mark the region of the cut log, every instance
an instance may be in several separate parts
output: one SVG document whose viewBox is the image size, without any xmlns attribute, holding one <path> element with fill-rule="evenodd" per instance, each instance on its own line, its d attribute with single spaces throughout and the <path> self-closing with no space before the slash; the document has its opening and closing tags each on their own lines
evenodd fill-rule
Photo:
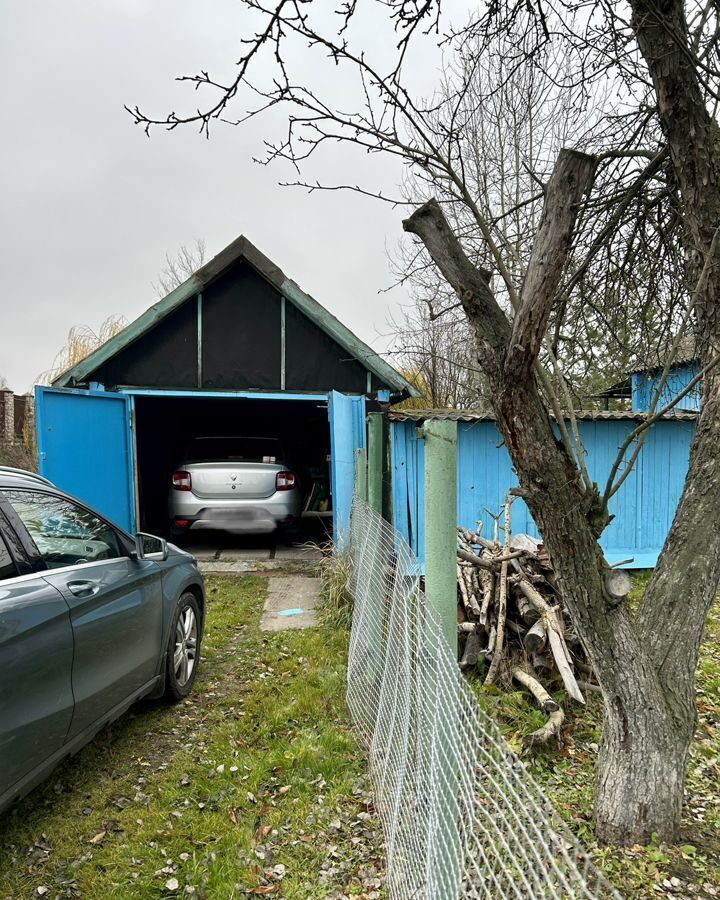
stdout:
<svg viewBox="0 0 720 900">
<path fill-rule="evenodd" d="M 483 598 L 479 615 L 479 622 L 482 626 L 486 626 L 488 621 L 488 611 L 494 595 L 494 587 L 495 577 L 493 571 L 483 570 L 479 570 L 479 575 L 483 591 Z"/>
<path fill-rule="evenodd" d="M 520 550 L 535 555 L 537 554 L 541 541 L 526 534 L 521 533 L 513 535 L 510 540 L 510 548 L 513 550 Z"/>
<path fill-rule="evenodd" d="M 597 684 L 589 682 L 583 681 L 578 681 L 579 686 L 585 690 L 591 692 L 602 693 L 602 688 Z"/>
<path fill-rule="evenodd" d="M 467 613 L 477 616 L 480 610 L 479 606 L 472 596 L 468 586 L 468 581 L 463 567 L 458 562 L 457 569 L 457 579 L 464 608 Z"/>
<path fill-rule="evenodd" d="M 623 569 L 609 569 L 606 574 L 604 580 L 606 590 L 611 599 L 617 603 L 621 602 L 629 593 L 632 587 L 631 577 L 628 571 Z"/>
<path fill-rule="evenodd" d="M 524 595 L 520 592 L 515 594 L 515 602 L 522 621 L 527 625 L 531 625 L 539 620 L 539 613 Z"/>
<path fill-rule="evenodd" d="M 559 705 L 537 679 L 527 672 L 519 667 L 512 668 L 512 677 L 530 690 L 542 710 L 547 713 L 551 713 L 560 709 Z"/>
<path fill-rule="evenodd" d="M 578 702 L 585 705 L 585 700 L 575 678 L 570 661 L 570 656 L 559 628 L 555 611 L 552 610 L 552 620 L 550 616 L 546 616 L 547 629 L 551 650 L 565 687 L 571 697 Z"/>
<path fill-rule="evenodd" d="M 544 650 L 547 640 L 547 633 L 542 619 L 538 619 L 525 635 L 523 642 L 526 651 L 531 654 L 536 653 L 540 653 Z"/>
<path fill-rule="evenodd" d="M 463 654 L 459 664 L 461 669 L 468 668 L 476 665 L 481 654 L 480 636 L 475 632 L 468 634 Z"/>
<path fill-rule="evenodd" d="M 461 547 L 458 547 L 457 552 L 457 556 L 461 559 L 471 563 L 476 566 L 492 570 L 494 566 L 493 562 Z"/>
<path fill-rule="evenodd" d="M 548 743 L 554 737 L 559 740 L 562 727 L 565 717 L 562 706 L 556 711 L 551 713 L 547 723 L 542 727 L 531 733 L 523 738 L 523 744 L 528 749 Z"/>
<path fill-rule="evenodd" d="M 526 554 L 524 551 L 517 551 L 505 553 L 499 556 L 487 557 L 476 554 L 462 547 L 458 547 L 457 552 L 458 557 L 479 567 L 489 569 L 495 569 L 504 562 L 518 559 Z"/>
<path fill-rule="evenodd" d="M 552 672 L 554 666 L 554 662 L 552 656 L 546 653 L 541 654 L 533 653 L 530 660 L 535 671 L 542 672 L 540 671 Z"/>
<path fill-rule="evenodd" d="M 485 680 L 485 686 L 492 685 L 497 674 L 503 654 L 503 650 L 505 631 L 505 626 L 507 607 L 507 592 L 508 584 L 507 579 L 509 562 L 505 561 L 501 565 L 500 580 L 498 594 L 498 616 L 495 646 L 492 661 Z"/>
<path fill-rule="evenodd" d="M 585 701 L 572 670 L 571 658 L 562 633 L 562 625 L 556 608 L 551 606 L 526 579 L 522 578 L 517 585 L 527 598 L 538 610 L 544 620 L 553 656 L 568 694 L 578 702 L 584 705 Z M 521 567 L 515 562 L 516 570 L 523 574 Z"/>
</svg>

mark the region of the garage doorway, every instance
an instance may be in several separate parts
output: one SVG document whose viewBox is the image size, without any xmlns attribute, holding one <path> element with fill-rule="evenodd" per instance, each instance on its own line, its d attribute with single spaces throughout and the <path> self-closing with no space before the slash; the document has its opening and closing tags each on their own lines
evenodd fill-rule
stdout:
<svg viewBox="0 0 720 900">
<path fill-rule="evenodd" d="M 298 528 L 287 534 L 257 536 L 197 531 L 190 532 L 187 540 L 211 550 L 215 543 L 220 549 L 234 546 L 263 549 L 277 543 L 326 542 L 332 534 L 331 463 L 331 441 L 327 402 L 323 399 L 278 399 L 210 397 L 206 394 L 175 396 L 135 395 L 135 433 L 138 524 L 142 531 L 169 535 L 168 499 L 173 474 L 180 466 L 192 440 L 199 437 L 256 437 L 277 439 L 282 445 L 288 463 L 301 484 L 303 513 Z"/>
</svg>

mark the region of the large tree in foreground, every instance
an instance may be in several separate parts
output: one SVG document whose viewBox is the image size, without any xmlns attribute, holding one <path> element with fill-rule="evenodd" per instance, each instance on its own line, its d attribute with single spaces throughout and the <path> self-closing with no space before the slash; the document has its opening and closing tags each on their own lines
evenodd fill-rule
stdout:
<svg viewBox="0 0 720 900">
<path fill-rule="evenodd" d="M 255 108 L 235 114 L 238 124 L 270 107 L 288 107 L 288 130 L 280 143 L 270 145 L 270 156 L 310 173 L 315 154 L 333 141 L 352 149 L 389 154 L 404 162 L 416 196 L 429 197 L 403 222 L 464 311 L 493 408 L 526 500 L 551 554 L 562 593 L 601 683 L 606 719 L 598 764 L 595 819 L 600 838 L 625 843 L 647 840 L 653 832 L 672 840 L 680 824 L 685 768 L 695 721 L 694 674 L 704 625 L 720 579 L 720 376 L 714 368 L 720 353 L 720 269 L 716 255 L 720 225 L 720 135 L 714 112 L 720 97 L 720 22 L 714 3 L 672 1 L 549 7 L 538 0 L 499 0 L 472 14 L 460 29 L 445 25 L 434 0 L 349 3 L 335 12 L 318 2 L 243 0 L 256 33 L 247 37 L 234 79 L 224 84 L 205 72 L 187 79 L 212 99 L 194 113 L 157 120 L 132 110 L 143 125 L 198 123 L 206 132 L 214 121 L 232 119 L 231 104 L 240 97 L 254 98 Z M 650 319 L 666 328 L 664 346 L 673 350 L 687 330 L 693 333 L 703 358 L 703 401 L 684 492 L 670 534 L 639 611 L 607 589 L 608 568 L 597 540 L 609 520 L 608 502 L 625 478 L 659 409 L 655 408 L 622 448 L 606 485 L 590 481 L 572 410 L 573 353 L 583 342 L 587 308 L 593 327 L 630 294 L 648 298 L 644 316 L 626 318 L 629 348 L 637 353 L 645 340 L 644 324 Z M 487 108 L 521 72 L 550 80 L 565 148 L 557 147 L 557 136 L 517 153 L 513 166 L 528 175 L 511 200 L 504 190 L 506 176 L 465 139 L 472 116 L 482 128 Z M 410 87 L 433 35 L 439 34 L 449 68 L 436 94 L 425 100 Z M 301 65 L 307 51 L 342 74 L 310 82 L 314 69 Z M 497 75 L 469 102 L 479 69 L 495 58 Z M 373 51 L 395 28 L 393 62 L 382 65 Z M 341 79 L 354 76 L 361 86 L 355 106 Z M 262 83 L 262 62 L 272 66 L 272 79 Z M 559 425 L 559 440 L 552 429 L 551 410 Z"/>
</svg>

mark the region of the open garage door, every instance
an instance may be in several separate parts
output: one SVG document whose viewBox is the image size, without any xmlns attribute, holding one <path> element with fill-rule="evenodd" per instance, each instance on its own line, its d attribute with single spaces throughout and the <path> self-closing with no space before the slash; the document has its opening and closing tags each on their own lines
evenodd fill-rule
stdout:
<svg viewBox="0 0 720 900">
<path fill-rule="evenodd" d="M 342 546 L 349 530 L 351 505 L 355 484 L 355 470 L 356 450 L 366 446 L 365 396 L 350 396 L 331 390 L 329 397 L 329 410 L 331 441 L 333 521 L 334 540 L 337 546 Z"/>
<path fill-rule="evenodd" d="M 36 412 L 39 466 L 40 472 L 60 488 L 77 497 L 123 528 L 132 532 L 135 527 L 134 448 L 131 423 L 132 397 L 116 393 L 37 387 L 36 392 Z"/>
</svg>

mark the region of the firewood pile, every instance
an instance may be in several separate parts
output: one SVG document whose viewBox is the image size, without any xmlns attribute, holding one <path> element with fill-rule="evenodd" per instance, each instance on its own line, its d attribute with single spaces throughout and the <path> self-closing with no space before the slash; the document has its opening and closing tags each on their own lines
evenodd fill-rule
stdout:
<svg viewBox="0 0 720 900">
<path fill-rule="evenodd" d="M 485 685 L 519 683 L 529 691 L 548 718 L 545 725 L 524 738 L 526 747 L 533 747 L 559 738 L 564 721 L 564 711 L 549 692 L 563 685 L 571 700 L 585 704 L 584 690 L 600 690 L 592 681 L 592 670 L 560 598 L 551 561 L 542 544 L 530 535 L 511 533 L 511 505 L 514 498 L 508 495 L 502 515 L 494 516 L 494 536 L 486 537 L 478 532 L 458 527 L 457 566 L 458 588 L 458 625 L 461 668 L 468 670 L 484 663 Z"/>
</svg>

